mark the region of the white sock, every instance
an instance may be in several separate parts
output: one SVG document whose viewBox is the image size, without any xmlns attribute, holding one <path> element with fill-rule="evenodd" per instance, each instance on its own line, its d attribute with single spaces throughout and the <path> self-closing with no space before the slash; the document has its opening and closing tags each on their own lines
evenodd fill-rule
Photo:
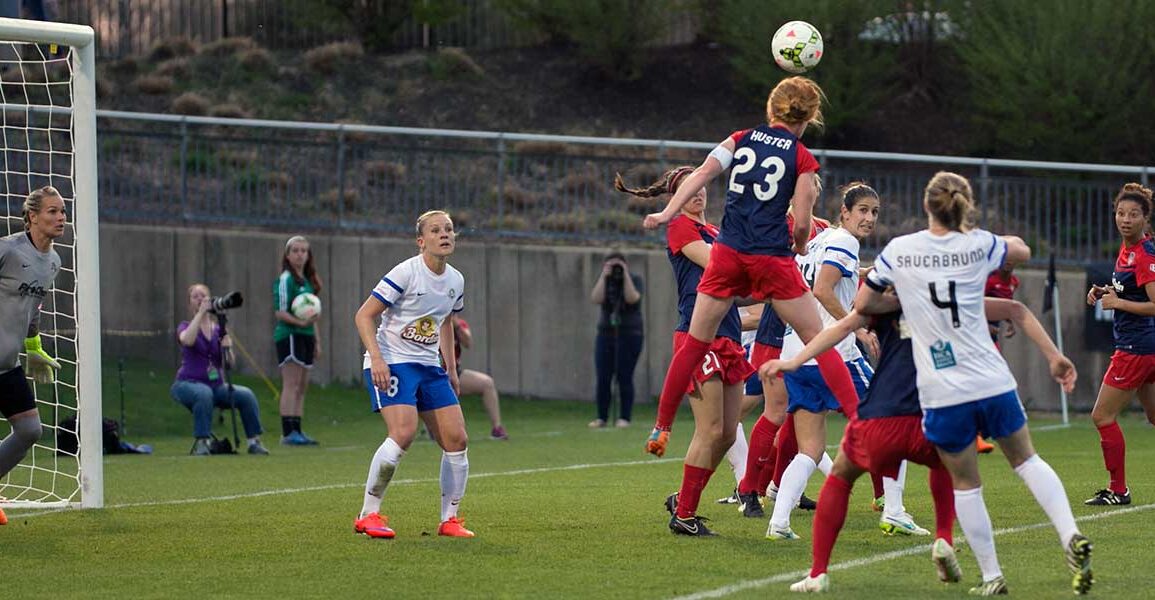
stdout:
<svg viewBox="0 0 1155 600">
<path fill-rule="evenodd" d="M 726 454 L 726 458 L 732 469 L 737 484 L 741 484 L 743 478 L 746 470 L 746 463 L 749 447 L 744 432 L 743 424 L 738 421 L 735 441 Z"/>
<path fill-rule="evenodd" d="M 822 472 L 824 476 L 829 476 L 833 466 L 833 461 L 827 452 L 824 452 L 816 466 L 816 468 Z"/>
<path fill-rule="evenodd" d="M 379 512 L 383 494 L 394 474 L 397 466 L 401 458 L 405 453 L 396 442 L 388 437 L 376 451 L 371 462 L 367 479 L 364 495 L 363 506 L 361 510 L 360 518 L 372 513 Z"/>
<path fill-rule="evenodd" d="M 468 476 L 469 464 L 466 450 L 454 452 L 443 452 L 440 474 L 441 494 L 441 522 L 447 521 L 449 518 L 457 516 L 459 504 L 464 494 Z"/>
<path fill-rule="evenodd" d="M 984 582 L 992 580 L 1002 575 L 998 561 L 993 536 L 993 527 L 982 496 L 982 486 L 969 490 L 954 490 L 956 516 L 968 544 L 972 549 L 982 572 Z"/>
<path fill-rule="evenodd" d="M 903 460 L 900 464 L 898 475 L 896 479 L 883 476 L 882 480 L 884 491 L 885 504 L 884 505 L 884 515 L 896 518 L 900 517 L 905 511 L 903 503 L 903 498 L 907 466 L 907 461 Z"/>
<path fill-rule="evenodd" d="M 773 527 L 785 528 L 790 526 L 790 513 L 798 502 L 809 478 L 816 468 L 814 460 L 804 454 L 798 453 L 784 472 L 782 476 L 770 523 Z"/>
<path fill-rule="evenodd" d="M 1051 466 L 1036 454 L 1014 469 L 1030 490 L 1038 503 L 1049 517 L 1059 536 L 1062 547 L 1066 548 L 1071 538 L 1079 532 L 1062 482 Z"/>
</svg>

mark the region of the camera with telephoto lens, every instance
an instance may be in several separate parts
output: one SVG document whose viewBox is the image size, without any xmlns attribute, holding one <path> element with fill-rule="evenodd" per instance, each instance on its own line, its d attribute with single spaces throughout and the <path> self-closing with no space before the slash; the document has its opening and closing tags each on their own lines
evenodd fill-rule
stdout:
<svg viewBox="0 0 1155 600">
<path fill-rule="evenodd" d="M 234 291 L 222 296 L 214 297 L 210 298 L 210 311 L 214 313 L 219 313 L 223 311 L 239 307 L 243 304 L 243 299 L 242 294 L 238 291 Z"/>
</svg>

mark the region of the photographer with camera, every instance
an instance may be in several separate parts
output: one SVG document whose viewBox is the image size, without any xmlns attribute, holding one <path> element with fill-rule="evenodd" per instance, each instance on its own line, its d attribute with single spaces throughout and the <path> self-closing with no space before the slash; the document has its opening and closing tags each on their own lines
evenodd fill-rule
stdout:
<svg viewBox="0 0 1155 600">
<path fill-rule="evenodd" d="M 319 443 L 302 432 L 301 425 L 304 399 L 308 384 L 310 370 L 322 352 L 321 341 L 316 323 L 320 317 L 320 313 L 304 320 L 295 316 L 292 309 L 294 299 L 303 294 L 320 294 L 322 284 L 308 240 L 300 235 L 287 239 L 281 261 L 282 271 L 274 283 L 274 305 L 276 321 L 274 337 L 282 379 L 282 388 L 280 398 L 280 412 L 282 424 L 282 445 L 315 445 Z"/>
<path fill-rule="evenodd" d="M 217 314 L 241 304 L 240 294 L 236 292 L 214 299 L 208 287 L 201 282 L 188 287 L 190 320 L 180 322 L 177 331 L 177 338 L 181 348 L 181 364 L 170 392 L 175 401 L 183 405 L 193 414 L 195 439 L 191 454 L 202 457 L 212 453 L 210 447 L 213 408 L 236 408 L 240 413 L 248 443 L 248 454 L 267 455 L 268 451 L 262 444 L 259 437 L 263 430 L 260 422 L 257 398 L 250 388 L 237 385 L 228 386 L 223 375 L 224 368 L 233 364 L 231 349 L 232 343 L 226 332 L 223 336 Z"/>
<path fill-rule="evenodd" d="M 643 279 L 638 275 L 630 272 L 628 263 L 621 251 L 612 251 L 604 260 L 602 271 L 590 294 L 590 301 L 601 306 L 601 313 L 597 328 L 595 351 L 597 418 L 588 425 L 592 428 L 602 428 L 608 424 L 612 381 L 616 375 L 620 400 L 620 415 L 616 423 L 616 427 L 629 427 L 635 394 L 633 376 L 641 351 L 644 339 L 643 321 L 640 303 L 644 286 Z"/>
</svg>

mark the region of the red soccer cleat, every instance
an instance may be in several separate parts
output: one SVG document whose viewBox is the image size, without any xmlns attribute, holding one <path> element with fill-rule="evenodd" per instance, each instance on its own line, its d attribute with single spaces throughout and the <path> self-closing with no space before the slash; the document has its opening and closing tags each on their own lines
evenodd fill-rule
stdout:
<svg viewBox="0 0 1155 600">
<path fill-rule="evenodd" d="M 374 538 L 378 538 L 391 539 L 395 537 L 395 531 L 388 527 L 388 517 L 375 513 L 370 514 L 358 519 L 354 523 L 354 529 L 355 533 L 362 534 Z"/>
<path fill-rule="evenodd" d="M 470 538 L 475 537 L 475 533 L 469 530 L 464 527 L 464 520 L 455 516 L 441 523 L 438 529 L 439 536 Z"/>
<path fill-rule="evenodd" d="M 0 525 L 5 525 L 9 522 L 6 515 L 2 509 L 0 509 Z"/>
</svg>

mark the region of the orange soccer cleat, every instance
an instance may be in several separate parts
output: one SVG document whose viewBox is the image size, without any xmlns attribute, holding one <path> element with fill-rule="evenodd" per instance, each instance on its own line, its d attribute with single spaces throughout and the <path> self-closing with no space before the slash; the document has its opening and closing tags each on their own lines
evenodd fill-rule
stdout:
<svg viewBox="0 0 1155 600">
<path fill-rule="evenodd" d="M 665 454 L 669 439 L 669 431 L 660 429 L 655 427 L 647 440 L 645 446 L 645 451 L 658 457 L 662 457 Z"/>
<path fill-rule="evenodd" d="M 0 509 L 0 525 L 5 525 L 9 522 L 6 515 L 2 509 Z"/>
<path fill-rule="evenodd" d="M 362 534 L 374 538 L 391 539 L 395 537 L 395 531 L 388 527 L 388 517 L 375 513 L 371 513 L 365 517 L 355 520 L 354 527 L 355 533 Z"/>
<path fill-rule="evenodd" d="M 979 454 L 987 454 L 993 452 L 995 448 L 995 446 L 984 440 L 981 435 L 976 438 L 976 449 Z"/>
<path fill-rule="evenodd" d="M 469 530 L 464 527 L 464 519 L 454 516 L 441 523 L 438 529 L 439 536 L 470 538 L 475 537 L 475 533 Z"/>
</svg>

